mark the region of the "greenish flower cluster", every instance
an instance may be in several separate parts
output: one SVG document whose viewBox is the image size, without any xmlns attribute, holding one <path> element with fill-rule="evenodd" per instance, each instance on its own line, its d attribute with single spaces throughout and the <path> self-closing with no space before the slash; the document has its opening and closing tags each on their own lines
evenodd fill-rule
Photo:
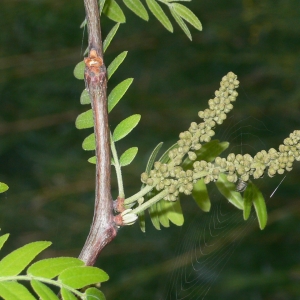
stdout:
<svg viewBox="0 0 300 300">
<path fill-rule="evenodd" d="M 214 127 L 218 124 L 222 124 L 226 118 L 226 114 L 232 110 L 233 106 L 231 102 L 235 101 L 238 94 L 236 90 L 239 84 L 237 77 L 234 73 L 230 72 L 221 80 L 219 90 L 215 91 L 215 97 L 208 102 L 209 108 L 198 113 L 199 117 L 205 121 L 200 123 L 192 122 L 188 131 L 183 132 L 179 134 L 179 139 L 177 143 L 178 147 L 171 150 L 168 154 L 170 160 L 166 165 L 159 162 L 155 162 L 153 171 L 152 169 L 149 175 L 144 172 L 141 176 L 142 182 L 151 186 L 155 186 L 156 190 L 160 191 L 164 189 L 168 189 L 168 195 L 163 199 L 171 201 L 176 201 L 180 192 L 187 195 L 191 194 L 196 178 L 194 174 L 194 170 L 185 170 L 180 166 L 187 155 L 191 161 L 195 161 L 197 157 L 196 151 L 201 149 L 203 143 L 208 143 L 215 134 Z M 209 165 L 206 176 L 209 179 L 211 174 L 214 181 L 218 178 L 219 170 L 211 170 Z M 206 179 L 207 183 L 211 180 Z M 207 162 L 200 162 L 204 164 Z"/>
<path fill-rule="evenodd" d="M 210 142 L 215 133 L 213 129 L 218 124 L 222 124 L 226 117 L 233 107 L 232 102 L 236 101 L 238 94 L 235 89 L 239 86 L 239 82 L 235 73 L 229 72 L 220 83 L 220 88 L 215 93 L 215 97 L 208 101 L 209 107 L 203 111 L 198 112 L 199 117 L 204 121 L 200 123 L 192 122 L 188 131 L 180 133 L 176 148 L 169 151 L 169 163 L 156 162 L 153 169 L 150 174 L 144 173 L 141 176 L 141 181 L 149 186 L 154 186 L 157 191 L 167 190 L 168 194 L 163 199 L 170 201 L 177 201 L 180 192 L 188 195 L 192 194 L 193 186 L 198 180 L 203 178 L 205 184 L 217 181 L 220 173 L 226 174 L 229 182 L 235 183 L 239 180 L 245 183 L 249 181 L 250 177 L 257 179 L 263 177 L 266 172 L 271 177 L 277 174 L 282 174 L 286 171 L 291 171 L 294 160 L 300 161 L 300 130 L 295 130 L 279 147 L 278 151 L 272 148 L 267 151 L 263 150 L 259 152 L 253 157 L 248 154 L 243 155 L 230 153 L 226 158 L 216 157 L 213 162 L 208 162 L 204 160 L 197 160 L 197 150 L 201 149 L 203 143 Z M 184 170 L 181 165 L 187 156 L 190 161 L 194 161 L 191 170 Z"/>
</svg>

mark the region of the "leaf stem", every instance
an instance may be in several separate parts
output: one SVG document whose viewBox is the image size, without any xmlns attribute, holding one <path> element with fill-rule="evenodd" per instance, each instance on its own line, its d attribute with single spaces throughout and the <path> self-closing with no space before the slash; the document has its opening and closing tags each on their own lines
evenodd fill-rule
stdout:
<svg viewBox="0 0 300 300">
<path fill-rule="evenodd" d="M 146 202 L 145 202 L 136 208 L 131 211 L 130 213 L 133 214 L 137 214 L 145 210 L 157 202 L 162 199 L 166 196 L 167 196 L 169 192 L 167 191 L 169 190 L 165 189 L 155 196 Z"/>
<path fill-rule="evenodd" d="M 149 192 L 156 186 L 154 185 L 149 186 L 151 185 L 147 185 L 137 193 L 133 195 L 132 196 L 125 199 L 124 201 L 124 205 L 132 203 L 136 201 L 140 198 L 142 197 Z"/>
<path fill-rule="evenodd" d="M 124 188 L 123 184 L 121 167 L 119 161 L 116 149 L 115 144 L 112 137 L 112 135 L 110 132 L 110 145 L 115 167 L 117 179 L 118 185 L 118 194 L 120 198 L 124 199 L 125 197 Z"/>
</svg>

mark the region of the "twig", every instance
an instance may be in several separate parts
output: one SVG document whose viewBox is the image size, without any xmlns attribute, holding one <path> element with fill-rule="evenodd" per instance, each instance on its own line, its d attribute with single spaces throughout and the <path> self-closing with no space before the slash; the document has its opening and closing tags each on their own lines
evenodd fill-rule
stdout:
<svg viewBox="0 0 300 300">
<path fill-rule="evenodd" d="M 100 18 L 97 0 L 84 0 L 89 38 L 89 57 L 85 59 L 86 68 L 85 69 L 85 81 L 91 100 L 94 119 L 94 128 L 96 144 L 96 156 L 97 160 L 96 167 L 96 183 L 94 216 L 90 231 L 84 246 L 79 257 L 84 261 L 86 265 L 93 265 L 102 249 L 116 236 L 117 230 L 113 220 L 113 204 L 111 195 L 110 172 L 110 139 L 108 123 L 107 100 L 107 83 L 106 70 L 103 59 L 102 43 L 100 25 Z"/>
</svg>

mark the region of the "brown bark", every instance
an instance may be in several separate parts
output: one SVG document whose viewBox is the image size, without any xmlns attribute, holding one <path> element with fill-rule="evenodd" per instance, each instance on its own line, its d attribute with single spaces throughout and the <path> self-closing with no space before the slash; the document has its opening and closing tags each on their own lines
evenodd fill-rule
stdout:
<svg viewBox="0 0 300 300">
<path fill-rule="evenodd" d="M 102 42 L 100 26 L 100 18 L 97 0 L 84 0 L 85 5 L 89 39 L 89 57 L 85 59 L 86 68 L 85 69 L 85 83 L 90 95 L 93 112 L 94 122 L 94 128 L 96 144 L 96 155 L 97 159 L 96 170 L 95 204 L 93 220 L 89 234 L 79 257 L 84 261 L 86 265 L 93 265 L 102 249 L 116 236 L 117 230 L 116 226 L 113 220 L 113 203 L 111 195 L 110 170 L 110 137 L 108 123 L 107 100 L 107 81 L 106 70 L 103 58 Z"/>
</svg>

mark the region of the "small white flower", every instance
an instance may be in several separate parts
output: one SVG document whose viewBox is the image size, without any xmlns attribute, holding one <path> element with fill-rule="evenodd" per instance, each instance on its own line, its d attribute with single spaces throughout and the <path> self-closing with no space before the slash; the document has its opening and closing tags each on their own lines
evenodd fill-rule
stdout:
<svg viewBox="0 0 300 300">
<path fill-rule="evenodd" d="M 136 214 L 130 213 L 132 210 L 133 209 L 127 209 L 125 210 L 121 213 L 123 225 L 132 225 L 134 224 L 138 217 Z"/>
</svg>

